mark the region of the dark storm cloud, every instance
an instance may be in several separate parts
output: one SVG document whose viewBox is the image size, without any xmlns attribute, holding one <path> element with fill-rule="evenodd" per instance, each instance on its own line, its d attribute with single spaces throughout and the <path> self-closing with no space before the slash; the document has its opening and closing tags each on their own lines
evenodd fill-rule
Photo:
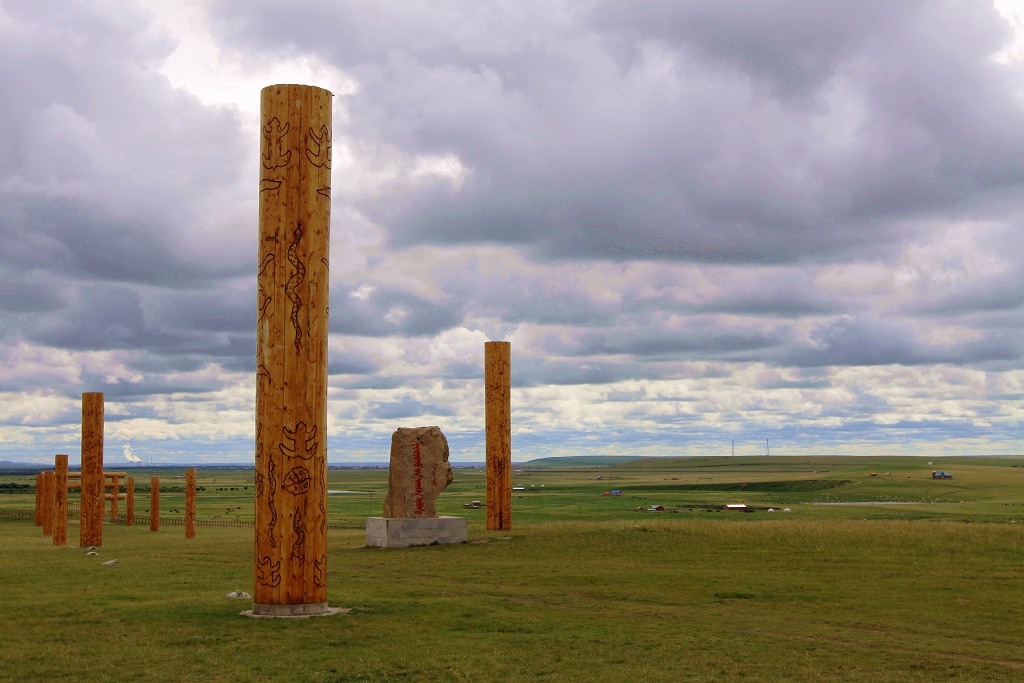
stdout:
<svg viewBox="0 0 1024 683">
<path fill-rule="evenodd" d="M 427 416 L 449 416 L 455 414 L 452 409 L 426 403 L 418 400 L 411 396 L 405 395 L 393 401 L 371 403 L 367 408 L 367 417 L 376 420 L 391 420 Z"/>
<path fill-rule="evenodd" d="M 547 385 L 563 385 L 606 384 L 625 380 L 644 379 L 652 379 L 663 375 L 664 369 L 654 364 L 643 364 L 598 358 L 589 358 L 585 360 L 558 360 L 534 356 L 527 356 L 522 358 L 516 357 L 513 363 L 512 383 L 514 387 L 533 387 Z"/>
<path fill-rule="evenodd" d="M 328 354 L 328 374 L 332 376 L 339 375 L 348 375 L 365 376 L 376 372 L 380 369 L 379 365 L 362 354 L 354 351 L 333 351 Z"/>
<path fill-rule="evenodd" d="M 359 296 L 343 291 L 332 297 L 330 311 L 330 332 L 356 336 L 416 336 L 433 335 L 457 325 L 462 320 L 462 313 L 457 305 L 439 305 L 410 292 L 393 289 L 378 288 Z"/>
<path fill-rule="evenodd" d="M 1018 337 L 998 332 L 986 335 L 980 339 L 945 344 L 929 343 L 921 338 L 921 334 L 912 322 L 901 320 L 886 320 L 870 317 L 855 318 L 848 316 L 831 320 L 814 328 L 810 336 L 811 345 L 799 346 L 795 344 L 780 355 L 782 363 L 798 367 L 816 367 L 830 365 L 864 366 L 894 364 L 911 366 L 942 363 L 970 365 L 990 361 L 1009 361 L 1021 358 L 1024 343 Z"/>
<path fill-rule="evenodd" d="M 179 244 L 183 235 L 200 243 L 210 220 L 203 214 L 212 189 L 232 185 L 240 176 L 238 162 L 245 148 L 237 116 L 229 111 L 203 107 L 191 96 L 176 90 L 156 70 L 175 47 L 168 37 L 153 30 L 146 17 L 127 5 L 112 13 L 101 3 L 10 3 L 3 5 L 12 26 L 0 44 L 0 117 L 9 145 L 0 162 L 0 260 L 12 273 L 50 271 L 69 277 L 187 287 L 238 268 L 224 254 L 190 253 Z"/>
<path fill-rule="evenodd" d="M 654 325 L 629 330 L 611 329 L 600 332 L 584 332 L 576 338 L 580 346 L 571 350 L 574 355 L 614 355 L 623 354 L 635 356 L 662 358 L 695 357 L 727 357 L 737 352 L 763 351 L 779 345 L 780 339 L 771 335 L 741 331 L 728 332 L 713 323 L 705 326 L 698 318 L 684 330 L 673 332 L 659 329 Z"/>
<path fill-rule="evenodd" d="M 810 2 L 722 3 L 688 2 L 544 4 L 488 5 L 468 13 L 465 3 L 308 3 L 307 8 L 319 21 L 281 31 L 292 20 L 284 8 L 226 1 L 215 4 L 223 33 L 243 49 L 314 50 L 358 79 L 359 90 L 343 99 L 347 118 L 343 130 L 364 150 L 456 155 L 471 172 L 461 189 L 421 182 L 381 201 L 372 196 L 361 208 L 386 227 L 394 243 L 493 242 L 528 245 L 543 254 L 561 258 L 639 258 L 776 263 L 880 253 L 914 234 L 909 217 L 986 215 L 990 197 L 1019 191 L 1024 175 L 1024 132 L 1017 124 L 1024 109 L 1012 94 L 1014 73 L 989 59 L 1010 36 L 993 9 L 952 2 L 874 3 L 846 8 Z"/>
</svg>

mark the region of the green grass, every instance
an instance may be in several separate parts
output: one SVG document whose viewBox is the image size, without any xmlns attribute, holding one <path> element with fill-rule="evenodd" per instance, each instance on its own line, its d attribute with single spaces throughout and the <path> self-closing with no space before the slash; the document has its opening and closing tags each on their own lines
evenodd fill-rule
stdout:
<svg viewBox="0 0 1024 683">
<path fill-rule="evenodd" d="M 1024 680 L 1024 469 L 1007 460 L 935 461 L 939 469 L 954 471 L 954 480 L 932 482 L 926 461 L 910 459 L 770 459 L 635 461 L 610 467 L 514 472 L 514 483 L 529 489 L 513 498 L 513 532 L 485 532 L 483 510 L 464 509 L 461 503 L 484 498 L 482 469 L 456 471 L 457 482 L 441 497 L 440 513 L 467 516 L 472 544 L 390 550 L 366 549 L 361 531 L 329 531 L 329 603 L 353 610 L 347 615 L 296 620 L 251 620 L 238 615 L 249 603 L 223 597 L 236 588 L 252 592 L 252 529 L 201 527 L 194 541 L 185 541 L 181 527 L 166 527 L 155 535 L 145 528 L 106 524 L 99 557 L 88 557 L 75 546 L 77 526 L 69 527 L 70 547 L 52 548 L 31 521 L 0 520 L 0 583 L 5 593 L 0 605 L 0 680 L 195 681 L 471 681 L 514 680 L 569 681 L 1002 681 Z M 330 497 L 330 521 L 378 515 L 386 487 L 386 471 L 330 471 L 329 487 L 370 493 Z M 251 515 L 251 471 L 220 471 L 201 477 L 200 511 Z M 637 505 L 735 502 L 738 494 L 761 509 L 754 513 L 712 512 L 638 513 Z M 4 494 L 0 508 L 31 507 L 31 495 Z M 874 506 L 822 506 L 817 502 L 882 501 Z M 792 513 L 765 512 L 776 501 L 787 501 Z M 611 487 L 624 490 L 622 499 L 600 495 Z"/>
</svg>

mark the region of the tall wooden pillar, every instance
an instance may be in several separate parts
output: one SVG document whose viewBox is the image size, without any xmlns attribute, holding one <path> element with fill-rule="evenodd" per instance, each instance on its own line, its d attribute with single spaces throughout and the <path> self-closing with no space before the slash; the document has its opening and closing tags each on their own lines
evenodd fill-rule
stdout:
<svg viewBox="0 0 1024 683">
<path fill-rule="evenodd" d="M 126 526 L 134 526 L 134 488 L 135 484 L 134 477 L 130 476 L 127 477 L 126 492 Z"/>
<path fill-rule="evenodd" d="M 160 512 L 159 508 L 160 490 L 159 478 L 154 475 L 151 479 L 150 523 L 150 532 L 159 532 L 160 521 L 159 518 Z"/>
<path fill-rule="evenodd" d="M 510 342 L 491 341 L 485 343 L 485 418 L 486 482 L 486 529 L 491 530 L 511 530 L 511 407 L 510 400 L 511 380 L 511 355 Z"/>
<path fill-rule="evenodd" d="M 55 456 L 54 481 L 54 491 L 53 520 L 52 524 L 53 528 L 52 542 L 53 546 L 65 546 L 67 541 L 68 463 L 68 454 L 59 454 Z"/>
<path fill-rule="evenodd" d="M 299 85 L 273 85 L 261 91 L 261 145 L 257 314 L 257 380 L 255 454 L 255 584 L 252 614 L 274 616 L 328 613 L 326 577 L 326 425 L 330 191 L 331 187 L 331 92 L 316 87 Z"/>
<path fill-rule="evenodd" d="M 104 508 L 104 484 L 103 461 L 104 429 L 104 395 L 100 392 L 87 392 L 82 394 L 81 480 L 80 547 L 102 546 L 102 528 Z"/>
<path fill-rule="evenodd" d="M 35 508 L 34 521 L 36 527 L 43 527 L 44 516 L 43 507 L 45 499 L 44 480 L 45 474 L 41 472 L 36 475 L 35 492 Z"/>
<path fill-rule="evenodd" d="M 185 515 L 185 539 L 194 539 L 196 535 L 196 502 L 197 474 L 195 468 L 186 468 L 186 492 Z"/>
<path fill-rule="evenodd" d="M 42 529 L 44 536 L 52 536 L 53 532 L 54 478 L 54 472 L 48 471 L 43 473 L 43 495 L 42 512 L 43 516 Z"/>
</svg>

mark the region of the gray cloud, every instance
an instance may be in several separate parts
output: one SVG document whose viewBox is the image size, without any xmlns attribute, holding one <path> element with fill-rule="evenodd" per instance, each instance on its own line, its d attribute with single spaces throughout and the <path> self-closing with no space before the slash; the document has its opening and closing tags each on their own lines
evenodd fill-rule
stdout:
<svg viewBox="0 0 1024 683">
<path fill-rule="evenodd" d="M 346 132 L 368 150 L 400 149 L 408 153 L 454 153 L 473 172 L 461 190 L 420 183 L 381 203 L 375 195 L 360 203 L 362 210 L 386 226 L 395 243 L 521 243 L 550 258 L 677 259 L 706 262 L 789 263 L 854 254 L 869 256 L 913 236 L 908 217 L 939 214 L 984 215 L 991 209 L 986 197 L 1019 190 L 1024 174 L 1020 104 L 1011 96 L 1010 73 L 989 60 L 1008 35 L 995 13 L 952 3 L 877 3 L 843 10 L 802 1 L 744 6 L 696 1 L 646 4 L 640 11 L 617 2 L 597 3 L 589 13 L 579 4 L 535 14 L 493 5 L 469 15 L 461 3 L 391 6 L 348 3 L 319 5 L 319 24 L 272 43 L 283 53 L 303 45 L 355 74 L 360 90 L 345 98 Z M 242 12 L 236 2 L 217 3 L 225 33 L 244 50 L 266 44 L 288 20 L 277 7 Z M 355 27 L 388 26 L 349 39 Z"/>
<path fill-rule="evenodd" d="M 214 0 L 209 4 L 216 45 L 203 69 L 229 66 L 250 75 L 257 66 L 319 60 L 342 74 L 336 99 L 330 361 L 331 416 L 339 432 L 377 453 L 387 420 L 444 416 L 456 438 L 474 448 L 481 442 L 468 393 L 481 382 L 480 339 L 514 338 L 513 380 L 524 398 L 516 418 L 524 449 L 636 449 L 662 453 L 682 447 L 719 452 L 728 438 L 879 446 L 900 440 L 1016 440 L 1015 400 L 1024 348 L 1024 292 L 1019 261 L 1024 163 L 1020 67 L 991 59 L 1013 35 L 993 7 L 980 3 L 871 0 L 848 6 L 801 0 L 771 2 L 523 0 L 517 3 L 304 1 L 296 5 Z M 153 452 L 208 446 L 216 438 L 233 454 L 251 431 L 251 394 L 240 388 L 255 364 L 255 143 L 245 113 L 203 103 L 160 73 L 178 45 L 134 4 L 13 2 L 0 8 L 0 120 L 8 144 L 0 168 L 0 422 L 12 429 L 34 425 L 73 434 L 78 418 L 65 404 L 85 389 L 107 392 L 121 423 L 160 435 Z"/>
</svg>

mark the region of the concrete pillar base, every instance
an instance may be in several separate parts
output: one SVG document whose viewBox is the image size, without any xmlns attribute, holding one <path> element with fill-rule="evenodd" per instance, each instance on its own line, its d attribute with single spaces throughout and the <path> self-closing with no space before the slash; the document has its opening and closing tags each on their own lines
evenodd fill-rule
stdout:
<svg viewBox="0 0 1024 683">
<path fill-rule="evenodd" d="M 366 547 L 397 548 L 414 546 L 455 544 L 468 542 L 467 522 L 465 518 L 443 516 L 436 518 L 403 518 L 371 517 L 366 519 Z"/>
</svg>

